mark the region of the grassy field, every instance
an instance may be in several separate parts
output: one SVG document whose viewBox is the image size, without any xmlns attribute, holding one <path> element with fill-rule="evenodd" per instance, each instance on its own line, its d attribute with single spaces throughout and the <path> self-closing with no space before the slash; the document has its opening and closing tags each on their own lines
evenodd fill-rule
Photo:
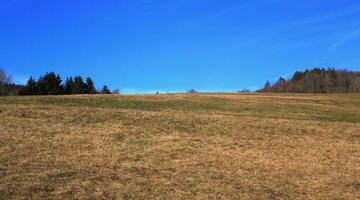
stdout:
<svg viewBox="0 0 360 200">
<path fill-rule="evenodd" d="M 134 95 L 34 97 L 0 97 L 0 199 L 360 199 L 360 94 L 317 95 L 287 94 L 170 94 L 168 95 Z"/>
</svg>

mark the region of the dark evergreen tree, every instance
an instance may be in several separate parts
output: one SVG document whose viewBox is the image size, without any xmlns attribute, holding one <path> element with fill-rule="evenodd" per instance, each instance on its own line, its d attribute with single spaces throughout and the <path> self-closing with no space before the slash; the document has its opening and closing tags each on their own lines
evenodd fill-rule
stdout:
<svg viewBox="0 0 360 200">
<path fill-rule="evenodd" d="M 110 89 L 105 85 L 104 85 L 101 91 L 102 94 L 111 94 Z"/>
<path fill-rule="evenodd" d="M 86 93 L 89 94 L 95 94 L 96 92 L 96 90 L 93 82 L 91 78 L 89 76 L 86 80 Z"/>
<path fill-rule="evenodd" d="M 42 78 L 41 76 L 37 82 L 37 88 L 38 94 L 43 95 L 58 95 L 63 93 L 63 87 L 61 84 L 62 81 L 59 75 L 57 75 L 53 72 L 47 72 Z"/>
<path fill-rule="evenodd" d="M 195 89 L 191 89 L 186 92 L 191 94 L 192 93 L 198 93 Z"/>
<path fill-rule="evenodd" d="M 19 95 L 36 95 L 38 93 L 37 88 L 36 82 L 32 77 L 32 75 L 27 82 L 26 86 L 21 90 L 20 89 Z"/>
<path fill-rule="evenodd" d="M 264 87 L 266 88 L 270 88 L 271 87 L 271 83 L 268 81 L 266 82 Z"/>
<path fill-rule="evenodd" d="M 36 80 L 36 85 L 37 95 L 48 95 L 48 93 L 46 85 L 42 76 L 41 75 L 37 81 Z"/>
<path fill-rule="evenodd" d="M 81 76 L 75 76 L 74 80 L 73 93 L 74 94 L 84 94 L 85 90 L 86 90 L 86 86 Z"/>
<path fill-rule="evenodd" d="M 61 95 L 64 94 L 64 86 L 62 84 L 62 80 L 60 76 L 58 75 L 56 75 L 56 78 L 54 80 L 53 85 L 54 83 L 53 94 L 57 95 Z"/>
<path fill-rule="evenodd" d="M 5 72 L 0 69 L 0 95 L 48 95 L 71 94 L 96 94 L 97 92 L 95 88 L 93 80 L 89 76 L 86 80 L 85 84 L 81 76 L 77 76 L 73 79 L 72 77 L 67 78 L 64 84 L 62 84 L 61 77 L 53 72 L 49 72 L 42 76 L 40 76 L 38 80 L 33 79 L 31 76 L 27 82 L 26 86 L 17 85 L 8 83 L 10 77 L 5 74 Z M 109 94 L 111 93 L 108 87 L 104 86 L 101 92 L 105 94 Z"/>
<path fill-rule="evenodd" d="M 37 94 L 36 80 L 34 80 L 31 76 L 27 83 L 26 87 L 28 91 L 29 95 L 33 95 Z"/>
<path fill-rule="evenodd" d="M 271 87 L 271 83 L 268 81 L 267 81 L 264 86 L 263 91 L 265 92 L 269 92 L 269 91 Z"/>
<path fill-rule="evenodd" d="M 73 94 L 73 92 L 74 82 L 72 77 L 70 77 L 66 79 L 64 87 L 64 93 L 69 95 L 72 94 Z"/>
</svg>

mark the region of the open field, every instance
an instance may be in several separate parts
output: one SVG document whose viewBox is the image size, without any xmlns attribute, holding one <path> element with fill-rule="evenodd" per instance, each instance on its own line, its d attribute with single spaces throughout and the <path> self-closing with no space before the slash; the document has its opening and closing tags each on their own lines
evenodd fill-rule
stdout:
<svg viewBox="0 0 360 200">
<path fill-rule="evenodd" d="M 228 94 L 171 94 L 169 95 L 137 95 L 131 96 L 113 95 L 41 97 L 0 97 L 0 199 L 177 199 L 360 199 L 360 94 L 317 95 L 291 94 L 256 94 L 252 95 Z"/>
</svg>

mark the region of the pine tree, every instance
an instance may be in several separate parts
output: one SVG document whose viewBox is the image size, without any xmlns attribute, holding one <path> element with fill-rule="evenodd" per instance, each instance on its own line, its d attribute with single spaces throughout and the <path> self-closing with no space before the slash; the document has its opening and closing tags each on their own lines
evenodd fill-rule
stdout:
<svg viewBox="0 0 360 200">
<path fill-rule="evenodd" d="M 63 87 L 61 84 L 62 81 L 59 75 L 57 75 L 53 72 L 48 72 L 42 77 L 38 80 L 38 90 L 40 94 L 45 95 L 58 95 L 63 93 Z"/>
<path fill-rule="evenodd" d="M 72 77 L 70 77 L 66 79 L 64 87 L 64 93 L 69 95 L 72 94 L 73 94 L 73 92 L 74 82 Z"/>
<path fill-rule="evenodd" d="M 104 85 L 101 91 L 102 94 L 111 94 L 110 89 L 105 85 Z"/>
<path fill-rule="evenodd" d="M 96 92 L 96 90 L 93 82 L 91 78 L 89 76 L 86 80 L 86 93 L 89 94 L 95 94 Z"/>
<path fill-rule="evenodd" d="M 32 75 L 27 82 L 26 86 L 23 89 L 23 91 L 21 91 L 22 95 L 36 95 L 37 93 L 36 81 L 32 78 Z"/>
<path fill-rule="evenodd" d="M 84 84 L 83 80 L 81 76 L 75 76 L 74 80 L 73 93 L 74 94 L 84 94 L 85 88 L 86 90 L 85 86 L 85 82 Z"/>
<path fill-rule="evenodd" d="M 48 95 L 48 91 L 44 80 L 42 76 L 40 76 L 38 80 L 36 82 L 36 87 L 37 95 Z"/>
<path fill-rule="evenodd" d="M 55 95 L 59 95 L 64 94 L 64 86 L 62 84 L 62 80 L 60 76 L 58 75 L 56 75 L 56 78 L 54 80 L 54 86 L 53 90 Z"/>
<path fill-rule="evenodd" d="M 262 91 L 265 92 L 270 92 L 271 87 L 271 83 L 268 81 L 267 80 Z"/>
</svg>

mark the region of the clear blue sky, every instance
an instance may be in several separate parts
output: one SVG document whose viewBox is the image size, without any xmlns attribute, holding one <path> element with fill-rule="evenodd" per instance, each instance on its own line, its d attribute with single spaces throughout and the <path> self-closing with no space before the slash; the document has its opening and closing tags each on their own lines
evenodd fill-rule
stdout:
<svg viewBox="0 0 360 200">
<path fill-rule="evenodd" d="M 76 75 L 91 76 L 98 87 L 106 83 L 112 89 L 118 88 L 125 93 L 143 93 L 155 91 L 182 91 L 192 88 L 202 91 L 234 91 L 240 89 L 261 87 L 266 80 L 274 81 L 280 76 L 287 76 L 295 71 L 316 66 L 346 68 L 360 71 L 360 0 L 354 0 L 134 0 L 0 0 L 0 67 L 12 75 L 15 82 L 22 83 L 31 75 L 36 77 L 48 71 L 59 73 L 63 77 Z"/>
</svg>

